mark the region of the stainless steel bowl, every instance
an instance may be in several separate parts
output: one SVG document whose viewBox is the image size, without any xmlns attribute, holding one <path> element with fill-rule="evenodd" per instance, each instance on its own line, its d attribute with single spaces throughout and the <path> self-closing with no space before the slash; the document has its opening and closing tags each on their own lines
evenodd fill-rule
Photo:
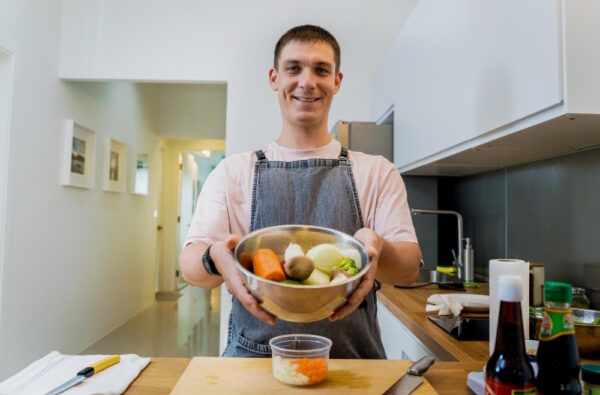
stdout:
<svg viewBox="0 0 600 395">
<path fill-rule="evenodd" d="M 600 326 L 598 322 L 600 318 L 600 311 L 586 309 L 572 308 L 572 312 L 575 325 L 575 334 L 580 356 L 585 357 L 600 357 Z M 535 330 L 536 336 L 539 336 L 540 327 L 543 316 L 543 308 L 530 309 L 530 317 L 535 318 Z"/>
<path fill-rule="evenodd" d="M 302 225 L 283 225 L 260 229 L 249 234 L 242 238 L 235 249 L 236 265 L 248 290 L 261 302 L 261 307 L 272 314 L 283 320 L 294 322 L 312 322 L 326 318 L 346 302 L 347 298 L 357 287 L 370 265 L 364 246 L 354 238 L 340 231 L 322 227 Z M 285 250 L 291 242 L 299 244 L 305 252 L 310 248 L 318 244 L 327 243 L 333 244 L 341 248 L 355 248 L 361 255 L 362 267 L 358 274 L 340 283 L 334 285 L 316 286 L 285 284 L 264 279 L 245 269 L 240 263 L 241 254 L 249 254 L 251 257 L 258 248 L 270 248 L 282 259 Z"/>
</svg>

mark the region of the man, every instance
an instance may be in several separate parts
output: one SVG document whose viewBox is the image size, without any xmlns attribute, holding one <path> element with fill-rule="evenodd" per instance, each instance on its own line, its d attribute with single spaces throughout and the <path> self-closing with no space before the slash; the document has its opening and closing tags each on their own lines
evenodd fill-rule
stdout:
<svg viewBox="0 0 600 395">
<path fill-rule="evenodd" d="M 398 172 L 391 163 L 382 157 L 347 151 L 329 135 L 327 124 L 329 111 L 333 97 L 340 88 L 343 76 L 340 68 L 340 50 L 336 39 L 327 31 L 317 26 L 306 25 L 293 28 L 282 36 L 275 47 L 274 65 L 269 71 L 269 83 L 278 96 L 283 125 L 280 136 L 264 150 L 233 155 L 223 160 L 208 178 L 202 190 L 180 261 L 183 275 L 187 282 L 209 290 L 224 282 L 234 297 L 229 323 L 228 343 L 223 356 L 270 356 L 269 339 L 283 333 L 308 333 L 325 335 L 333 340 L 331 358 L 386 358 L 377 324 L 374 279 L 391 284 L 413 282 L 418 273 L 421 256 L 407 204 L 404 185 Z M 264 227 L 283 224 L 309 224 L 329 227 L 344 231 L 364 243 L 371 262 L 371 268 L 344 306 L 327 319 L 314 323 L 305 324 L 282 321 L 262 310 L 257 300 L 247 291 L 235 266 L 232 252 L 241 235 Z"/>
</svg>

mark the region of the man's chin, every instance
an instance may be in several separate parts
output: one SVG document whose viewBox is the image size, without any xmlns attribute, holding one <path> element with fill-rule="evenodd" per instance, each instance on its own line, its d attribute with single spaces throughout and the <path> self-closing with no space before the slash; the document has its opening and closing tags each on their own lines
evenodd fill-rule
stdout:
<svg viewBox="0 0 600 395">
<path fill-rule="evenodd" d="M 316 128 L 321 125 L 322 121 L 319 119 L 315 117 L 302 117 L 300 118 L 295 118 L 293 123 L 297 125 L 298 126 L 305 128 L 312 128 L 312 127 Z"/>
</svg>

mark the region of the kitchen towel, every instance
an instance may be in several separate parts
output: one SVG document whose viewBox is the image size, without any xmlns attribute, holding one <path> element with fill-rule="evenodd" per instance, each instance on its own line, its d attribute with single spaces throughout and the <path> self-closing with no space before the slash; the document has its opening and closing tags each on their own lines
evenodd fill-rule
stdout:
<svg viewBox="0 0 600 395">
<path fill-rule="evenodd" d="M 490 321 L 489 333 L 490 337 L 489 346 L 489 355 L 493 353 L 495 345 L 496 333 L 498 322 L 499 306 L 500 302 L 498 296 L 498 281 L 500 276 L 507 274 L 517 275 L 521 277 L 523 282 L 523 299 L 521 302 L 521 307 L 523 318 L 523 324 L 525 339 L 529 339 L 529 315 L 528 311 L 529 303 L 529 263 L 518 259 L 494 259 L 489 261 L 489 282 L 490 304 Z"/>
<path fill-rule="evenodd" d="M 44 357 L 32 363 L 20 372 L 0 383 L 0 395 L 8 395 L 43 394 L 48 392 L 72 378 L 81 370 L 106 357 L 106 355 L 65 355 L 52 351 Z M 86 379 L 82 382 L 64 392 L 65 395 L 89 394 L 122 394 L 129 385 L 150 362 L 150 358 L 143 358 L 133 354 L 120 355 L 120 362 Z"/>
<path fill-rule="evenodd" d="M 458 316 L 464 309 L 479 312 L 486 312 L 489 307 L 489 295 L 465 294 L 433 294 L 427 299 L 426 312 L 433 312 L 437 311 L 439 315 L 451 315 Z"/>
</svg>

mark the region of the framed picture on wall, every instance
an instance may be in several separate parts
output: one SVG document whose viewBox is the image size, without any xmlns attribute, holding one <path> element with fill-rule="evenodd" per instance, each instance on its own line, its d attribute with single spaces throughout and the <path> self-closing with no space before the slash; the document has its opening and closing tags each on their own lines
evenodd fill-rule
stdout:
<svg viewBox="0 0 600 395">
<path fill-rule="evenodd" d="M 65 120 L 64 141 L 64 153 L 61 176 L 62 185 L 67 186 L 83 188 L 93 188 L 94 184 L 95 162 L 95 153 L 96 133 L 93 131 L 77 123 L 72 119 Z"/>
<path fill-rule="evenodd" d="M 103 188 L 105 191 L 126 193 L 127 165 L 127 149 L 125 144 L 119 141 L 110 138 L 107 142 L 105 157 L 103 184 Z"/>
</svg>

